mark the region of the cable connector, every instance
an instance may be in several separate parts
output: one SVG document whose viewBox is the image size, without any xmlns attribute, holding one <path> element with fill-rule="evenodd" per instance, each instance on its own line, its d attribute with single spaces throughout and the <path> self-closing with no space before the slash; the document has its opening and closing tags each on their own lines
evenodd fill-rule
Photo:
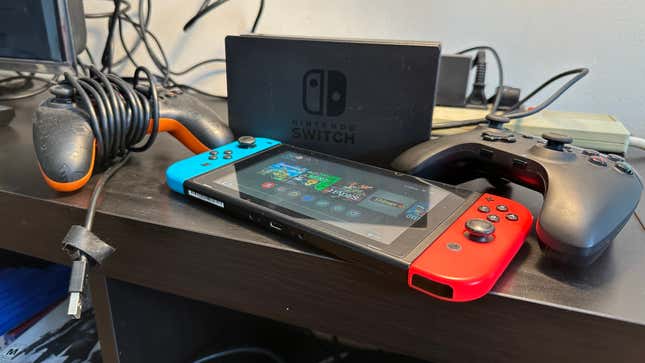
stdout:
<svg viewBox="0 0 645 363">
<path fill-rule="evenodd" d="M 486 54 L 484 50 L 479 50 L 474 60 L 474 66 L 476 69 L 476 73 L 472 92 L 467 98 L 466 103 L 466 107 L 485 108 L 487 107 L 487 98 L 485 94 L 486 62 Z"/>
<path fill-rule="evenodd" d="M 68 232 L 62 241 L 63 249 L 72 259 L 72 268 L 68 290 L 69 294 L 68 315 L 76 319 L 80 319 L 83 306 L 83 299 L 85 291 L 87 277 L 89 270 L 93 265 L 100 264 L 115 252 L 115 248 L 104 242 L 89 230 L 83 226 L 77 225 L 73 225 Z"/>
</svg>

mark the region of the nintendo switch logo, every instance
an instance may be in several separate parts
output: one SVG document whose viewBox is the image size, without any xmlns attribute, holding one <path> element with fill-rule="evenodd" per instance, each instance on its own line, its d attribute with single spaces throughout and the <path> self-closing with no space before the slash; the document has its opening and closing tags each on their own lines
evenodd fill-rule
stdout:
<svg viewBox="0 0 645 363">
<path fill-rule="evenodd" d="M 346 103 L 346 97 L 347 83 L 345 75 L 338 71 L 330 70 L 328 71 L 317 69 L 306 72 L 303 78 L 303 106 L 306 112 L 316 115 L 337 116 L 341 115 L 345 111 Z"/>
</svg>

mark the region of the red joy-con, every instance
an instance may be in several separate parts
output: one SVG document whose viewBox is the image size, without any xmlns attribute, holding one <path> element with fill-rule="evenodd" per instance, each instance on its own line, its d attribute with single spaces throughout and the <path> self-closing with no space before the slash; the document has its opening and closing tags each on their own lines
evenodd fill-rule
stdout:
<svg viewBox="0 0 645 363">
<path fill-rule="evenodd" d="M 478 299 L 488 293 L 521 247 L 532 225 L 533 217 L 527 208 L 512 200 L 484 193 L 477 201 L 412 262 L 408 271 L 408 286 L 442 300 L 462 302 Z M 476 238 L 467 231 L 466 222 L 472 219 L 495 220 L 491 215 L 496 215 L 499 220 L 492 223 L 495 231 L 486 238 Z"/>
</svg>

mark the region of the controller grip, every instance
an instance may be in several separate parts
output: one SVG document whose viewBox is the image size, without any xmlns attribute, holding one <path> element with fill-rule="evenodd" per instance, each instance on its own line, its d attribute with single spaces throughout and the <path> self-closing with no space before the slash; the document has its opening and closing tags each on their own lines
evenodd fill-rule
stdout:
<svg viewBox="0 0 645 363">
<path fill-rule="evenodd" d="M 95 161 L 95 142 L 93 132 L 85 120 L 89 117 L 84 111 L 72 108 L 41 107 L 34 113 L 33 128 L 33 141 L 40 171 L 47 184 L 54 190 L 67 192 L 79 189 L 86 184 L 91 177 Z"/>
<path fill-rule="evenodd" d="M 232 142 L 234 138 L 232 132 L 223 122 L 214 110 L 194 97 L 185 93 L 171 98 L 168 96 L 160 102 L 160 120 L 159 131 L 168 132 L 172 135 L 194 153 L 201 153 Z M 149 126 L 148 132 L 152 131 L 152 125 Z"/>
</svg>

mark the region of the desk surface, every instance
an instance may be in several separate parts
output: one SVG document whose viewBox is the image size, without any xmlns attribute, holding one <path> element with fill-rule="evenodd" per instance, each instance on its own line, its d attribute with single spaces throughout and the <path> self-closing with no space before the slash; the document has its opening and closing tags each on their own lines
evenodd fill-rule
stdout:
<svg viewBox="0 0 645 363">
<path fill-rule="evenodd" d="M 171 193 L 165 184 L 164 173 L 168 165 L 191 154 L 169 135 L 162 135 L 150 151 L 136 155 L 107 185 L 95 224 L 97 233 L 117 248 L 117 252 L 104 266 L 105 273 L 112 278 L 343 336 L 402 353 L 439 361 L 468 359 L 501 360 L 559 358 L 586 355 L 593 359 L 621 356 L 627 360 L 645 356 L 645 229 L 633 215 L 608 251 L 595 264 L 582 271 L 556 265 L 543 258 L 534 233 L 530 235 L 520 252 L 489 295 L 476 302 L 459 304 L 441 302 L 407 289 L 405 284 L 382 280 L 378 276 L 277 235 L 272 234 Z M 60 241 L 70 224 L 81 224 L 93 182 L 81 191 L 70 194 L 57 194 L 46 186 L 39 175 L 31 139 L 31 114 L 38 99 L 15 102 L 16 118 L 8 127 L 0 128 L 0 206 L 2 210 L 0 247 L 61 263 L 68 263 L 60 250 Z M 514 185 L 507 193 L 496 192 L 516 199 L 537 214 L 542 202 L 541 194 Z M 645 151 L 630 149 L 628 159 L 642 174 L 645 169 Z M 482 191 L 489 187 L 484 181 L 474 181 L 467 186 Z M 225 117 L 225 103 L 218 103 L 213 106 Z M 637 211 L 645 218 L 645 204 L 642 199 Z M 563 351 L 570 344 L 583 346 Z M 594 340 L 602 346 L 590 348 Z"/>
</svg>

